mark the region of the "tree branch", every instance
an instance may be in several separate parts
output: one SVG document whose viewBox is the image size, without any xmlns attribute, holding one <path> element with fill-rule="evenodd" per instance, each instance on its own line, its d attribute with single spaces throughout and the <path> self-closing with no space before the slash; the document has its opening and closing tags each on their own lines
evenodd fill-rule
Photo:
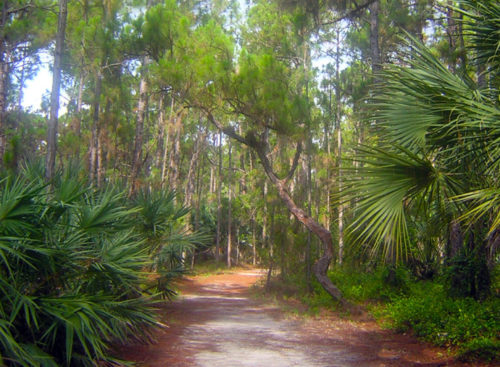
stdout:
<svg viewBox="0 0 500 367">
<path fill-rule="evenodd" d="M 240 135 L 233 129 L 235 128 L 223 126 L 219 121 L 217 121 L 210 111 L 205 110 L 208 119 L 220 130 L 226 135 L 234 139 L 247 146 L 254 148 L 254 143 L 251 142 Z"/>
<path fill-rule="evenodd" d="M 335 18 L 332 20 L 328 22 L 321 23 L 320 26 L 322 26 L 331 25 L 343 20 L 347 19 L 354 18 L 358 12 L 367 8 L 373 3 L 379 0 L 368 0 L 367 2 L 362 4 L 358 6 L 354 9 L 348 12 L 343 14 L 342 16 Z"/>
<path fill-rule="evenodd" d="M 285 178 L 282 180 L 286 183 L 288 183 L 293 176 L 295 172 L 298 165 L 299 160 L 302 150 L 302 146 L 301 142 L 299 142 L 296 150 L 292 165 L 289 172 Z"/>
</svg>

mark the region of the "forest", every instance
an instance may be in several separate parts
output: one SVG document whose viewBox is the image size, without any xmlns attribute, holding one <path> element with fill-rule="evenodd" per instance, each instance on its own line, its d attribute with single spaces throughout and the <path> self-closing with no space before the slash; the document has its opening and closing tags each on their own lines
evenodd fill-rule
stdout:
<svg viewBox="0 0 500 367">
<path fill-rule="evenodd" d="M 160 326 L 155 307 L 175 296 L 175 280 L 200 264 L 229 268 L 243 264 L 264 268 L 268 274 L 266 288 L 291 293 L 312 308 L 329 307 L 355 314 L 367 308 L 390 322 L 395 330 L 412 332 L 423 339 L 452 349 L 460 358 L 494 360 L 500 357 L 500 3 L 495 0 L 5 0 L 1 1 L 0 62 L 0 365 L 19 366 L 92 365 L 117 362 L 111 347 L 132 337 L 146 339 Z M 53 84 L 36 86 L 47 90 L 39 108 L 27 108 L 24 102 L 32 90 L 26 86 L 44 72 L 44 62 L 49 68 Z"/>
</svg>

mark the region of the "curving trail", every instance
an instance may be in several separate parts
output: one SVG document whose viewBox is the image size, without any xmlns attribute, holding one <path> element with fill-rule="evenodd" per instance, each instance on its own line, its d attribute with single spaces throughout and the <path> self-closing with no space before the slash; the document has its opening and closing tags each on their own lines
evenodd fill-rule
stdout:
<svg viewBox="0 0 500 367">
<path fill-rule="evenodd" d="M 327 314 L 320 317 L 303 320 L 286 319 L 278 308 L 260 303 L 248 297 L 248 288 L 257 281 L 262 273 L 257 270 L 251 270 L 205 277 L 200 276 L 182 281 L 182 296 L 162 309 L 168 329 L 158 333 L 155 343 L 148 345 L 129 345 L 118 350 L 122 358 L 138 362 L 140 366 L 157 367 L 185 367 L 189 366 L 206 367 L 287 367 L 291 366 L 314 367 L 458 366 L 473 366 L 452 361 L 444 356 L 439 349 L 431 348 L 406 335 L 397 335 L 379 329 L 374 322 L 365 320 L 349 321 Z"/>
</svg>

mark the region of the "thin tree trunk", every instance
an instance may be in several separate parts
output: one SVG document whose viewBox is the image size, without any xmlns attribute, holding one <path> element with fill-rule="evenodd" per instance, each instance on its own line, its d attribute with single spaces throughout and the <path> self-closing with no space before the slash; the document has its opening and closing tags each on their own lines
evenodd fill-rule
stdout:
<svg viewBox="0 0 500 367">
<path fill-rule="evenodd" d="M 370 6 L 370 47 L 372 62 L 372 72 L 374 76 L 374 81 L 377 82 L 377 75 L 380 70 L 381 66 L 380 54 L 379 39 L 379 18 L 380 0 L 375 0 Z"/>
<path fill-rule="evenodd" d="M 172 146 L 170 157 L 169 172 L 169 180 L 171 189 L 177 191 L 179 188 L 179 180 L 181 144 L 180 144 L 182 125 L 181 121 L 183 121 L 181 117 L 182 113 L 177 113 L 174 118 L 174 127 L 174 140 Z"/>
<path fill-rule="evenodd" d="M 155 166 L 160 170 L 162 163 L 163 152 L 165 148 L 164 144 L 165 142 L 165 124 L 164 117 L 163 98 L 164 98 L 163 94 L 160 94 L 158 102 L 158 116 L 157 125 L 158 133 L 156 141 L 157 141 L 157 147 L 155 157 Z"/>
<path fill-rule="evenodd" d="M 81 128 L 82 115 L 83 95 L 83 87 L 85 79 L 83 71 L 80 76 L 77 100 L 77 104 L 75 114 L 73 121 L 73 125 L 75 134 L 77 138 L 78 143 L 76 147 L 75 155 L 77 160 L 79 159 L 80 153 Z"/>
<path fill-rule="evenodd" d="M 235 238 L 236 242 L 236 256 L 235 263 L 238 267 L 239 264 L 240 256 L 240 249 L 239 232 L 239 227 L 236 227 L 236 234 Z"/>
<path fill-rule="evenodd" d="M 138 178 L 142 163 L 142 152 L 144 129 L 144 123 L 146 112 L 148 93 L 147 72 L 150 61 L 149 57 L 145 56 L 142 63 L 143 67 L 139 87 L 139 98 L 137 108 L 136 121 L 135 138 L 133 158 L 130 182 L 130 188 L 129 195 L 133 195 L 138 189 Z"/>
<path fill-rule="evenodd" d="M 219 263 L 220 259 L 221 232 L 222 208 L 221 196 L 222 186 L 222 132 L 220 129 L 219 133 L 218 144 L 219 144 L 218 151 L 218 174 L 217 197 L 217 220 L 216 243 L 216 252 L 215 256 L 216 258 L 216 262 Z"/>
<path fill-rule="evenodd" d="M 256 224 L 255 211 L 252 211 L 251 221 L 252 225 L 252 262 L 253 266 L 256 266 L 257 261 L 256 250 Z"/>
<path fill-rule="evenodd" d="M 59 0 L 59 5 L 58 26 L 56 38 L 55 54 L 54 58 L 52 86 L 50 110 L 48 125 L 47 144 L 46 167 L 46 179 L 51 180 L 54 174 L 57 145 L 57 132 L 59 105 L 60 89 L 61 79 L 62 59 L 64 47 L 67 13 L 67 0 Z"/>
<path fill-rule="evenodd" d="M 8 60 L 6 60 L 6 55 L 7 51 L 5 48 L 5 37 L 1 31 L 0 33 L 0 167 L 3 166 L 3 160 L 6 147 L 6 134 L 5 130 L 6 118 L 7 98 L 8 78 L 10 69 Z M 8 1 L 4 0 L 2 6 L 1 27 L 2 31 L 5 27 L 7 22 Z"/>
<path fill-rule="evenodd" d="M 267 248 L 268 244 L 268 235 L 267 231 L 268 221 L 268 205 L 267 201 L 268 191 L 268 186 L 267 179 L 264 183 L 263 190 L 263 195 L 264 205 L 263 209 L 264 213 L 263 212 L 262 227 L 262 235 L 261 233 L 262 241 L 262 246 L 263 248 Z M 270 256 L 272 259 L 273 255 L 272 246 L 271 244 L 270 252 Z"/>
<path fill-rule="evenodd" d="M 312 142 L 310 121 L 311 121 L 310 113 L 308 112 L 307 122 L 306 150 L 306 176 L 306 187 L 307 213 L 310 218 L 312 215 L 312 164 L 311 160 Z M 303 40 L 303 64 L 305 80 L 305 94 L 307 99 L 309 99 L 309 84 L 308 75 L 310 67 L 310 51 L 307 38 L 304 35 Z M 308 290 L 312 292 L 311 273 L 311 232 L 308 230 L 307 235 L 305 256 L 306 268 L 306 279 Z"/>
<path fill-rule="evenodd" d="M 328 159 L 330 159 L 331 155 L 331 142 L 330 129 L 331 127 L 330 122 L 332 119 L 332 89 L 330 84 L 328 88 L 329 95 L 328 116 L 324 123 L 324 135 L 325 139 L 324 146 Z M 330 186 L 331 178 L 331 170 L 330 168 L 331 164 L 327 160 L 326 175 L 326 209 L 325 228 L 330 231 L 330 223 L 332 215 L 331 202 L 331 184 Z"/>
<path fill-rule="evenodd" d="M 450 64 L 449 62 L 449 67 L 452 72 L 456 72 L 456 62 L 455 58 L 456 48 L 457 25 L 455 20 L 453 8 L 453 0 L 448 0 L 447 5 L 448 5 L 446 14 L 447 20 L 447 26 L 446 30 L 448 38 L 449 46 L 449 53 L 452 57 Z"/>
<path fill-rule="evenodd" d="M 97 157 L 97 187 L 101 187 L 104 177 L 105 168 L 104 164 L 105 160 L 104 157 L 105 153 L 104 148 L 104 142 L 105 138 L 104 134 L 105 128 L 104 130 L 100 125 L 98 130 Z M 110 116 L 111 101 L 108 98 L 107 100 L 104 113 L 104 120 L 109 122 Z M 109 149 L 106 150 L 109 152 Z"/>
<path fill-rule="evenodd" d="M 5 153 L 6 147 L 6 133 L 5 128 L 6 123 L 7 93 L 7 89 L 9 70 L 9 64 L 5 59 L 4 61 L 5 55 L 4 50 L 0 50 L 0 114 L 0 166 L 4 165 L 3 164 L 3 158 Z"/>
<path fill-rule="evenodd" d="M 171 102 L 171 103 L 168 122 L 168 129 L 166 130 L 165 137 L 164 147 L 162 160 L 161 181 L 161 187 L 164 188 L 165 181 L 167 174 L 167 165 L 168 159 L 167 155 L 169 150 L 168 147 L 171 130 L 171 126 L 173 123 L 173 121 L 174 99 L 172 97 Z"/>
<path fill-rule="evenodd" d="M 102 76 L 100 68 L 96 73 L 95 78 L 95 86 L 94 95 L 93 110 L 92 119 L 91 136 L 91 140 L 89 156 L 89 173 L 91 182 L 94 182 L 96 178 L 98 166 L 97 158 L 98 152 L 99 122 L 100 105 L 100 101 L 102 81 Z"/>
<path fill-rule="evenodd" d="M 337 29 L 336 69 L 336 85 L 335 89 L 336 101 L 336 117 L 337 139 L 337 148 L 338 160 L 337 158 L 338 173 L 337 177 L 338 183 L 338 192 L 341 193 L 342 183 L 341 185 L 342 175 L 341 171 L 342 167 L 342 142 L 341 119 L 341 109 L 340 86 L 340 33 Z M 343 231 L 344 227 L 343 222 L 343 213 L 344 209 L 341 202 L 338 207 L 338 256 L 339 264 L 343 264 L 344 250 L 344 246 Z"/>
<path fill-rule="evenodd" d="M 22 59 L 23 59 L 21 67 L 21 73 L 19 79 L 19 90 L 17 104 L 17 110 L 21 112 L 22 108 L 23 95 L 25 84 L 25 76 L 26 60 L 27 54 L 26 56 L 26 51 L 23 51 L 23 55 Z"/>
<path fill-rule="evenodd" d="M 228 217 L 227 221 L 228 225 L 227 240 L 227 268 L 231 268 L 232 263 L 231 259 L 232 245 L 233 238 L 232 237 L 232 181 L 231 183 L 232 177 L 232 145 L 230 140 L 228 146 L 228 180 L 227 178 L 228 184 Z"/>
<path fill-rule="evenodd" d="M 450 226 L 449 243 L 449 247 L 447 253 L 448 259 L 451 259 L 457 255 L 463 246 L 464 240 L 463 234 L 460 222 L 453 220 Z"/>
<path fill-rule="evenodd" d="M 193 149 L 193 153 L 191 157 L 189 168 L 186 180 L 186 186 L 184 204 L 186 207 L 190 207 L 192 203 L 192 197 L 194 193 L 195 189 L 195 174 L 197 166 L 198 166 L 200 153 L 202 153 L 203 147 L 203 142 L 207 134 L 200 132 L 198 129 L 196 140 Z"/>
</svg>

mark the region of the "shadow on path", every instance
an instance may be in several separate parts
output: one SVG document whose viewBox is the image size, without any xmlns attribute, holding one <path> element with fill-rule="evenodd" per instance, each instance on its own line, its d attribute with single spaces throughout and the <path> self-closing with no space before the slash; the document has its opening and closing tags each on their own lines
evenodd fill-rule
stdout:
<svg viewBox="0 0 500 367">
<path fill-rule="evenodd" d="M 455 366 L 470 366 L 466 364 L 457 363 L 439 355 L 436 349 L 427 346 L 406 335 L 397 335 L 381 330 L 372 322 L 356 322 L 335 318 L 321 318 L 302 321 L 286 319 L 278 308 L 262 304 L 248 297 L 248 289 L 263 275 L 258 270 L 235 273 L 198 277 L 183 281 L 181 298 L 164 306 L 161 311 L 169 328 L 158 333 L 155 343 L 148 345 L 129 345 L 118 350 L 122 358 L 138 362 L 141 366 L 160 367 L 185 367 L 189 366 L 206 367 L 286 367 L 290 366 L 311 367 L 324 367 Z"/>
</svg>

